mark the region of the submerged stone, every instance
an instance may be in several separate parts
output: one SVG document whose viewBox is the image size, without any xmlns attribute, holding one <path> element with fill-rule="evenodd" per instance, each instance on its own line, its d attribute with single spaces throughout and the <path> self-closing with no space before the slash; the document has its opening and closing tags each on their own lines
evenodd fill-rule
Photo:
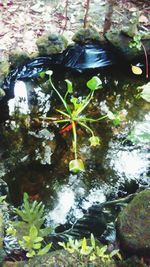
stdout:
<svg viewBox="0 0 150 267">
<path fill-rule="evenodd" d="M 121 247 L 126 251 L 130 253 L 135 253 L 143 255 L 144 254 L 150 253 L 150 216 L 149 218 L 150 210 L 150 190 L 148 189 L 139 193 L 131 202 L 120 214 L 117 221 L 118 237 Z"/>
</svg>

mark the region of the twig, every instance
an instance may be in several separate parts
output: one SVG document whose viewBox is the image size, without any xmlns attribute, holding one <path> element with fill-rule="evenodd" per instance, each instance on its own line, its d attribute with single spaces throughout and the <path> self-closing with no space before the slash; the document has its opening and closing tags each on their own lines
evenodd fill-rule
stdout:
<svg viewBox="0 0 150 267">
<path fill-rule="evenodd" d="M 144 51 L 145 57 L 146 73 L 146 78 L 148 79 L 149 76 L 148 71 L 149 73 L 148 59 L 147 52 L 143 43 L 141 42 L 142 47 Z"/>
<path fill-rule="evenodd" d="M 66 30 L 67 26 L 68 16 L 68 12 L 69 0 L 66 0 L 65 3 L 65 23 L 63 28 L 62 33 Z"/>
<path fill-rule="evenodd" d="M 84 22 L 84 28 L 88 27 L 87 26 L 87 21 L 88 15 L 90 4 L 90 0 L 87 0 L 86 5 L 85 9 L 86 7 L 85 11 Z"/>
</svg>

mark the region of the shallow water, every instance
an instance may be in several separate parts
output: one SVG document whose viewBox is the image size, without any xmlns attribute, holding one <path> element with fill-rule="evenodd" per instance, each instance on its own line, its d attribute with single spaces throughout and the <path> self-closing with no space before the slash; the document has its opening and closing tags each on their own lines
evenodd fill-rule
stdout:
<svg viewBox="0 0 150 267">
<path fill-rule="evenodd" d="M 84 160 L 86 171 L 78 174 L 69 173 L 68 168 L 68 163 L 74 155 L 70 152 L 72 131 L 61 135 L 59 126 L 53 123 L 49 124 L 38 120 L 39 117 L 48 116 L 59 117 L 54 108 L 59 108 L 60 102 L 46 81 L 43 82 L 39 79 L 25 82 L 21 81 L 17 81 L 15 87 L 15 98 L 8 101 L 8 109 L 7 120 L 1 124 L 1 143 L 0 154 L 1 160 L 0 164 L 1 170 L 0 177 L 8 183 L 9 189 L 9 199 L 11 203 L 17 206 L 21 203 L 23 192 L 28 192 L 32 200 L 35 199 L 42 200 L 46 205 L 46 224 L 55 226 L 66 223 L 74 223 L 77 219 L 82 217 L 87 209 L 94 204 L 101 203 L 134 193 L 139 187 L 149 187 L 150 183 L 150 173 L 149 169 L 150 155 L 149 136 L 143 138 L 145 132 L 148 134 L 150 119 L 150 104 L 142 99 L 137 100 L 136 96 L 138 92 L 137 87 L 145 83 L 140 78 L 136 79 L 133 77 L 129 78 L 123 75 L 97 73 L 103 83 L 103 89 L 96 92 L 95 97 L 87 109 L 90 117 L 96 118 L 107 113 L 108 110 L 119 113 L 122 119 L 120 126 L 114 126 L 110 120 L 105 120 L 91 125 L 97 135 L 101 138 L 101 142 L 100 146 L 94 148 L 88 147 L 88 139 L 85 131 L 78 128 L 78 140 L 80 157 Z M 65 75 L 55 74 L 55 83 L 57 87 L 63 95 L 65 91 L 65 84 L 64 79 L 69 79 L 73 81 L 76 96 L 83 95 L 87 95 L 86 81 L 91 77 L 91 74 L 81 75 L 66 73 Z M 135 132 L 137 136 L 131 136 Z"/>
</svg>

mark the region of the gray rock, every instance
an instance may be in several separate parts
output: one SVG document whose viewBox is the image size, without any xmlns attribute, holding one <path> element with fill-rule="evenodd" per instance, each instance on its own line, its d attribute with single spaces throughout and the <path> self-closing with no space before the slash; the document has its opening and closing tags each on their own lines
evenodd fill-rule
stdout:
<svg viewBox="0 0 150 267">
<path fill-rule="evenodd" d="M 119 214 L 117 222 L 118 238 L 120 242 L 121 247 L 126 251 L 131 253 L 135 253 L 143 255 L 143 253 L 150 253 L 150 219 L 149 215 L 150 213 L 150 189 L 147 189 L 137 194 L 127 207 Z"/>
</svg>

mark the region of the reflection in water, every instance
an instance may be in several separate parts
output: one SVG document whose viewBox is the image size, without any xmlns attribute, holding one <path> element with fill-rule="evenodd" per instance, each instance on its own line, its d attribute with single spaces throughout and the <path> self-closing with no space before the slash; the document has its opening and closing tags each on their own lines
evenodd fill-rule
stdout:
<svg viewBox="0 0 150 267">
<path fill-rule="evenodd" d="M 24 114 L 28 114 L 29 110 L 28 101 L 28 97 L 26 85 L 25 83 L 21 81 L 17 81 L 14 88 L 14 93 L 15 97 L 12 99 L 8 101 L 9 109 L 9 114 L 11 117 L 12 113 L 14 113 L 16 109 L 19 111 L 20 111 L 20 113 Z"/>
<path fill-rule="evenodd" d="M 34 125 L 27 129 L 22 128 L 19 133 L 20 141 L 20 147 L 17 136 L 11 152 L 9 148 L 5 149 L 4 164 L 9 161 L 9 166 L 16 166 L 12 176 L 9 170 L 10 187 L 12 188 L 12 194 L 16 193 L 16 188 L 18 188 L 18 195 L 22 187 L 19 200 L 15 199 L 17 204 L 21 200 L 21 194 L 25 191 L 29 192 L 31 196 L 35 197 L 37 195 L 46 202 L 47 208 L 47 224 L 52 225 L 62 224 L 66 222 L 73 222 L 77 219 L 82 217 L 85 211 L 91 206 L 96 203 L 102 203 L 111 198 L 117 198 L 119 194 L 120 186 L 133 180 L 138 181 L 139 187 L 142 182 L 150 183 L 147 178 L 147 174 L 149 167 L 149 140 L 142 142 L 143 136 L 147 135 L 147 130 L 149 131 L 150 120 L 149 107 L 143 104 L 143 100 L 136 101 L 134 95 L 135 83 L 122 80 L 113 80 L 113 78 L 108 82 L 106 78 L 103 80 L 104 86 L 104 90 L 100 90 L 92 107 L 87 108 L 87 112 L 96 117 L 107 113 L 109 110 L 121 114 L 124 121 L 119 127 L 113 126 L 111 121 L 106 121 L 94 124 L 96 134 L 100 136 L 101 140 L 101 146 L 93 149 L 88 146 L 88 141 L 86 138 L 86 133 L 79 131 L 78 143 L 79 147 L 79 154 L 85 162 L 86 168 L 86 172 L 78 175 L 69 174 L 67 164 L 70 159 L 70 152 L 71 132 L 60 137 L 58 125 L 55 125 L 54 133 L 50 124 L 45 123 Z M 10 115 L 15 110 L 15 106 L 20 109 L 20 113 L 26 114 L 30 113 L 31 118 L 37 118 L 47 116 L 55 115 L 58 98 L 53 94 L 51 88 L 40 87 L 31 82 L 23 82 L 17 81 L 15 88 L 15 98 L 9 101 Z M 129 133 L 129 128 L 132 128 L 134 133 L 141 144 L 130 145 L 122 141 L 122 136 L 126 138 Z M 74 85 L 78 88 L 82 88 L 82 92 L 75 92 L 75 96 L 79 94 L 84 94 L 84 86 L 85 82 L 81 78 L 76 80 Z M 17 168 L 20 165 L 20 158 L 29 172 L 21 170 L 18 175 Z M 39 168 L 32 171 L 34 160 Z M 58 136 L 58 140 L 53 140 L 55 131 Z M 123 191 L 122 196 L 128 193 Z M 17 143 L 17 150 L 14 149 Z M 12 140 L 7 140 L 8 144 Z M 27 168 L 30 164 L 31 169 Z"/>
</svg>

